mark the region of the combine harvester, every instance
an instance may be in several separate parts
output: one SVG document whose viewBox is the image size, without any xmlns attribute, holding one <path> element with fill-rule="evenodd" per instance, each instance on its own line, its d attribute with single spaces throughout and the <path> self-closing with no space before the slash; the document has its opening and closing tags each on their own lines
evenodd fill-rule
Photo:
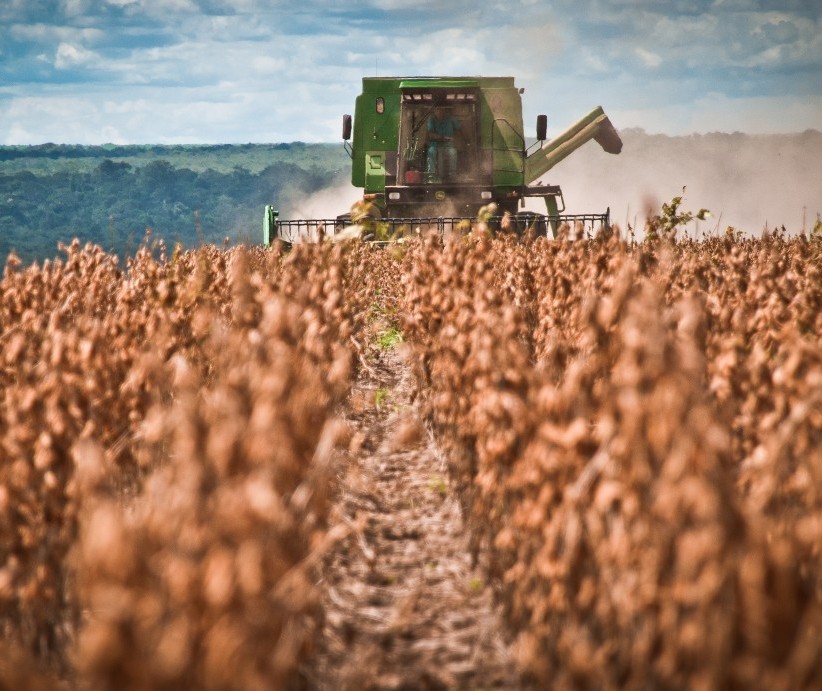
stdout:
<svg viewBox="0 0 822 691">
<path fill-rule="evenodd" d="M 526 147 L 523 123 L 521 94 L 512 77 L 363 77 L 363 90 L 356 100 L 352 134 L 352 116 L 343 115 L 343 139 L 352 161 L 352 184 L 363 189 L 363 201 L 335 219 L 283 220 L 274 206 L 265 206 L 264 242 L 267 246 L 278 239 L 290 244 L 309 238 L 371 234 L 369 239 L 388 240 L 420 228 L 435 227 L 442 231 L 468 228 L 482 214 L 491 227 L 523 231 L 530 228 L 547 235 L 549 227 L 554 237 L 561 222 L 589 230 L 610 225 L 609 210 L 602 214 L 564 214 L 565 204 L 560 187 L 537 182 L 544 174 L 592 138 L 608 153 L 619 154 L 623 141 L 600 106 L 596 108 L 562 134 L 546 143 L 547 116 L 537 116 L 535 144 Z M 542 197 L 546 205 L 545 215 L 522 210 L 526 197 Z"/>
</svg>

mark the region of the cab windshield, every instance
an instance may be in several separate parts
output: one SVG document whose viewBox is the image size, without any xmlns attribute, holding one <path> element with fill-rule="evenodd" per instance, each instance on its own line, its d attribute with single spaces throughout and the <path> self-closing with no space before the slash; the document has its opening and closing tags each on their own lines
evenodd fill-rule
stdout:
<svg viewBox="0 0 822 691">
<path fill-rule="evenodd" d="M 429 184 L 462 184 L 479 182 L 479 169 L 477 154 L 478 105 L 476 94 L 471 92 L 440 94 L 416 92 L 403 94 L 398 157 L 398 183 L 406 185 Z"/>
</svg>

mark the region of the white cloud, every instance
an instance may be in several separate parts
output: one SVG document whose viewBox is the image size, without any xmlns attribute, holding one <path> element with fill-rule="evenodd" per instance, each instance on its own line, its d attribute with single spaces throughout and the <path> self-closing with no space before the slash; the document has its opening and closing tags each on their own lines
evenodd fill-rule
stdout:
<svg viewBox="0 0 822 691">
<path fill-rule="evenodd" d="M 483 69 L 486 63 L 483 43 L 481 39 L 461 29 L 447 29 L 435 33 L 421 40 L 405 40 L 399 41 L 400 54 L 408 56 L 408 66 L 414 66 L 422 72 L 433 74 L 464 74 Z M 436 64 L 435 70 L 430 68 Z"/>
<path fill-rule="evenodd" d="M 186 12 L 198 12 L 199 8 L 196 3 L 191 0 L 105 0 L 110 4 L 121 6 L 138 5 L 146 14 L 155 16 L 159 14 L 167 16 L 171 13 L 179 11 Z"/>
<path fill-rule="evenodd" d="M 57 69 L 66 69 L 90 64 L 99 60 L 99 55 L 80 46 L 73 45 L 68 43 L 60 43 L 57 49 L 54 64 Z"/>
<path fill-rule="evenodd" d="M 645 66 L 652 68 L 658 67 L 662 62 L 662 58 L 657 54 L 640 47 L 635 48 L 635 52 L 638 56 Z"/>
<path fill-rule="evenodd" d="M 261 76 L 276 74 L 280 73 L 286 66 L 286 62 L 285 60 L 267 56 L 260 56 L 252 59 L 251 66 L 254 73 Z"/>
<path fill-rule="evenodd" d="M 136 6 L 148 13 L 158 12 L 189 11 L 193 11 L 198 9 L 197 5 L 191 0 L 105 0 L 106 4 L 118 7 Z"/>
<path fill-rule="evenodd" d="M 93 43 L 105 37 L 105 32 L 95 28 L 80 28 L 68 26 L 58 26 L 40 23 L 27 25 L 18 23 L 10 26 L 10 33 L 17 41 L 29 41 L 46 44 L 52 44 L 56 42 Z"/>
<path fill-rule="evenodd" d="M 797 25 L 793 22 L 787 19 L 781 18 L 777 18 L 767 21 L 759 26 L 754 33 L 760 33 L 767 41 L 780 44 L 791 43 L 800 37 L 800 31 Z"/>
<path fill-rule="evenodd" d="M 128 144 L 128 138 L 123 136 L 116 127 L 108 126 L 103 126 L 100 131 L 100 138 L 97 142 L 117 144 Z"/>
<path fill-rule="evenodd" d="M 681 135 L 695 133 L 739 131 L 754 134 L 766 134 L 796 132 L 808 129 L 822 129 L 822 96 L 808 97 L 759 97 L 731 98 L 719 93 L 707 93 L 686 108 L 676 104 L 642 109 L 618 108 L 609 113 L 615 125 L 624 127 L 641 126 L 649 132 Z"/>
<path fill-rule="evenodd" d="M 690 128 L 698 132 L 721 131 L 738 131 L 763 134 L 802 131 L 806 129 L 822 129 L 822 96 L 791 97 L 787 96 L 773 97 L 752 97 L 731 99 L 724 95 L 713 94 L 697 102 Z"/>
<path fill-rule="evenodd" d="M 67 16 L 71 17 L 83 15 L 89 11 L 91 7 L 91 0 L 63 0 L 61 2 L 63 9 Z"/>
<path fill-rule="evenodd" d="M 3 142 L 4 145 L 21 145 L 37 143 L 43 143 L 44 140 L 38 138 L 26 129 L 21 123 L 14 122 L 9 125 L 9 129 L 5 139 Z"/>
<path fill-rule="evenodd" d="M 579 62 L 584 71 L 579 70 L 584 74 L 606 75 L 611 69 L 612 64 L 598 52 L 587 47 L 584 47 L 579 50 Z"/>
<path fill-rule="evenodd" d="M 374 0 L 373 4 L 376 8 L 386 10 L 412 8 L 418 7 L 423 8 L 427 6 L 441 7 L 441 3 L 436 0 Z"/>
<path fill-rule="evenodd" d="M 90 143 L 99 143 L 100 126 L 96 106 L 86 99 L 60 95 L 50 96 L 22 96 L 5 101 L 0 110 L 0 121 L 9 123 L 5 144 L 34 144 L 49 141 L 59 143 L 69 142 Z"/>
</svg>

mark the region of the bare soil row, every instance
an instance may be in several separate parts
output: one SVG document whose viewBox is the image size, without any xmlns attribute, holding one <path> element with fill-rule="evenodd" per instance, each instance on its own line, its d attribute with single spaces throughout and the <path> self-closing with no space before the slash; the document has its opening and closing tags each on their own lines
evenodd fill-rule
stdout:
<svg viewBox="0 0 822 691">
<path fill-rule="evenodd" d="M 412 371 L 404 349 L 386 351 L 362 371 L 350 396 L 346 416 L 352 432 L 350 447 L 339 458 L 339 496 L 334 516 L 351 528 L 348 537 L 338 544 L 323 566 L 320 584 L 324 592 L 325 621 L 317 655 L 308 673 L 312 686 L 319 689 L 515 688 L 518 684 L 488 582 L 470 556 L 460 505 L 449 480 L 447 463 L 424 424 L 413 395 Z"/>
</svg>

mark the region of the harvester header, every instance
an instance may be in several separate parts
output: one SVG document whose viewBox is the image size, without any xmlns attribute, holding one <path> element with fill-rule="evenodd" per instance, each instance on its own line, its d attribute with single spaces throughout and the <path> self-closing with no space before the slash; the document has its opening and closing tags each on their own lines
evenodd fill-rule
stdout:
<svg viewBox="0 0 822 691">
<path fill-rule="evenodd" d="M 596 108 L 559 136 L 547 142 L 547 116 L 537 116 L 535 143 L 527 147 L 522 115 L 522 90 L 515 86 L 514 77 L 367 77 L 362 79 L 362 92 L 356 99 L 353 121 L 350 115 L 343 116 L 343 140 L 352 160 L 351 183 L 363 189 L 363 206 L 389 236 L 400 228 L 434 224 L 445 229 L 476 218 L 481 209 L 492 209 L 499 219 L 506 218 L 510 227 L 521 230 L 527 227 L 556 231 L 560 222 L 609 225 L 609 213 L 567 215 L 560 186 L 537 182 L 545 173 L 592 138 L 608 153 L 618 154 L 623 146 L 620 137 L 601 107 Z M 346 213 L 333 220 L 291 221 L 281 220 L 273 206 L 266 208 L 264 242 L 269 243 L 278 237 L 290 242 L 319 228 L 328 236 L 352 224 Z M 521 210 L 527 197 L 542 197 L 546 205 L 546 215 Z"/>
</svg>

